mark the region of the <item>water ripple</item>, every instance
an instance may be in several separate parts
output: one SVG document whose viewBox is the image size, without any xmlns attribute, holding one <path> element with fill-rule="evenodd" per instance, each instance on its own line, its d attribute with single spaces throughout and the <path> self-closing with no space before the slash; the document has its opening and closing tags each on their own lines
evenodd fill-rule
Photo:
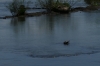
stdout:
<svg viewBox="0 0 100 66">
<path fill-rule="evenodd" d="M 33 54 L 28 55 L 29 57 L 36 58 L 51 58 L 64 57 L 69 57 L 82 55 L 86 54 L 90 55 L 91 54 L 99 53 L 100 51 L 90 51 L 92 52 L 81 53 L 69 54 L 63 54 L 51 55 L 31 55 Z"/>
</svg>

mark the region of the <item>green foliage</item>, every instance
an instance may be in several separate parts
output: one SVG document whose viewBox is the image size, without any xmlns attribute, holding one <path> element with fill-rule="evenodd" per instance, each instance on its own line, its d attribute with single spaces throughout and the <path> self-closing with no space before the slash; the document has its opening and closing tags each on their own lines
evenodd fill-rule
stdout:
<svg viewBox="0 0 100 66">
<path fill-rule="evenodd" d="M 9 10 L 13 16 L 20 15 L 24 15 L 26 10 L 25 8 L 24 1 L 25 0 L 14 0 L 11 2 L 7 4 L 9 5 L 6 6 Z"/>
<path fill-rule="evenodd" d="M 46 8 L 47 10 L 51 10 L 55 8 L 67 6 L 68 7 L 70 7 L 70 4 L 67 2 L 63 2 L 60 0 L 38 0 L 38 1 L 42 8 Z"/>
<path fill-rule="evenodd" d="M 19 9 L 18 10 L 18 15 L 25 15 L 25 10 L 26 12 L 25 5 L 20 5 Z"/>
</svg>

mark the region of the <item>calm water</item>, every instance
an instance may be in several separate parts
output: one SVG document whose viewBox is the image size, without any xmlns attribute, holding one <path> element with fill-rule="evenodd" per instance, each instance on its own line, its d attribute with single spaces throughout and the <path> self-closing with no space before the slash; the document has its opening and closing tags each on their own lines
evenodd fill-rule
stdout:
<svg viewBox="0 0 100 66">
<path fill-rule="evenodd" d="M 99 11 L 98 13 L 95 12 L 91 13 L 79 12 L 75 12 L 75 13 L 59 15 L 44 15 L 35 17 L 23 18 L 4 19 L 0 19 L 0 51 L 4 51 L 16 53 L 21 53 L 29 55 L 58 55 L 71 54 L 82 53 L 86 53 L 94 51 L 99 51 L 100 49 L 100 32 L 99 27 L 100 29 L 100 22 L 99 24 L 100 18 L 99 20 L 100 15 Z M 63 45 L 63 42 L 66 40 L 70 40 L 70 44 L 67 46 Z"/>
<path fill-rule="evenodd" d="M 96 11 L 94 12 L 76 12 L 68 14 L 64 14 L 50 15 L 45 15 L 33 17 L 20 18 L 6 19 L 0 19 L 0 51 L 15 53 L 19 53 L 30 56 L 36 56 L 40 57 L 45 56 L 49 57 L 50 56 L 58 56 L 71 55 L 87 53 L 91 53 L 94 51 L 100 51 L 100 16 L 100 11 Z M 70 44 L 67 46 L 63 45 L 63 42 L 66 40 L 70 40 Z M 2 11 L 3 7 L 0 12 L 2 12 L 2 15 L 6 13 Z M 9 14 L 8 12 L 7 14 Z"/>
</svg>

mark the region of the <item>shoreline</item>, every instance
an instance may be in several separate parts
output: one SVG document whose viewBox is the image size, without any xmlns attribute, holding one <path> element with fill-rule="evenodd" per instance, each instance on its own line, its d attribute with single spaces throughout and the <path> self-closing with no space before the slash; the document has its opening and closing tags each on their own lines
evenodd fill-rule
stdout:
<svg viewBox="0 0 100 66">
<path fill-rule="evenodd" d="M 57 13 L 62 14 L 69 14 L 67 13 L 63 13 L 55 12 L 51 11 L 53 12 L 42 11 L 40 12 L 28 13 L 24 14 L 26 15 L 16 16 L 8 16 L 0 17 L 0 19 L 4 19 L 18 17 L 30 17 L 39 16 L 45 14 L 59 14 Z M 100 6 L 89 6 L 85 7 L 81 7 L 71 8 L 71 11 L 70 9 L 69 13 L 74 12 L 82 11 L 85 12 L 98 10 L 100 7 Z M 44 8 L 27 8 L 29 10 L 30 9 L 34 9 L 32 10 L 37 9 L 46 9 Z"/>
</svg>

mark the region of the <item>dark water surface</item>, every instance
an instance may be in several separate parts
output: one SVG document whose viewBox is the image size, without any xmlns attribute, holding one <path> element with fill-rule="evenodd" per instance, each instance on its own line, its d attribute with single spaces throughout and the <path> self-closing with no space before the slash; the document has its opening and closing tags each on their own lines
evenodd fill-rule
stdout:
<svg viewBox="0 0 100 66">
<path fill-rule="evenodd" d="M 97 11 L 95 12 L 75 12 L 70 14 L 66 14 L 50 15 L 45 15 L 33 17 L 20 18 L 6 19 L 0 19 L 0 51 L 4 51 L 16 53 L 20 53 L 29 55 L 34 56 L 53 56 L 60 56 L 72 54 L 78 54 L 89 53 L 97 51 L 100 51 L 100 18 L 99 20 L 100 15 L 99 10 L 97 13 Z M 70 44 L 67 46 L 68 45 L 63 45 L 63 42 L 66 40 L 70 40 Z"/>
<path fill-rule="evenodd" d="M 40 16 L 16 18 L 4 19 L 0 19 L 0 51 L 15 53 L 19 53 L 33 57 L 52 57 L 67 56 L 71 56 L 83 54 L 88 54 L 95 53 L 100 51 L 100 15 L 100 11 L 98 10 L 99 11 L 87 12 L 74 12 L 69 14 L 65 14 L 49 15 L 44 15 Z M 9 11 L 7 11 L 7 10 L 3 4 L 1 2 L 0 7 L 0 16 L 11 15 Z M 64 45 L 63 42 L 65 41 L 68 40 L 70 41 L 69 45 Z"/>
</svg>

